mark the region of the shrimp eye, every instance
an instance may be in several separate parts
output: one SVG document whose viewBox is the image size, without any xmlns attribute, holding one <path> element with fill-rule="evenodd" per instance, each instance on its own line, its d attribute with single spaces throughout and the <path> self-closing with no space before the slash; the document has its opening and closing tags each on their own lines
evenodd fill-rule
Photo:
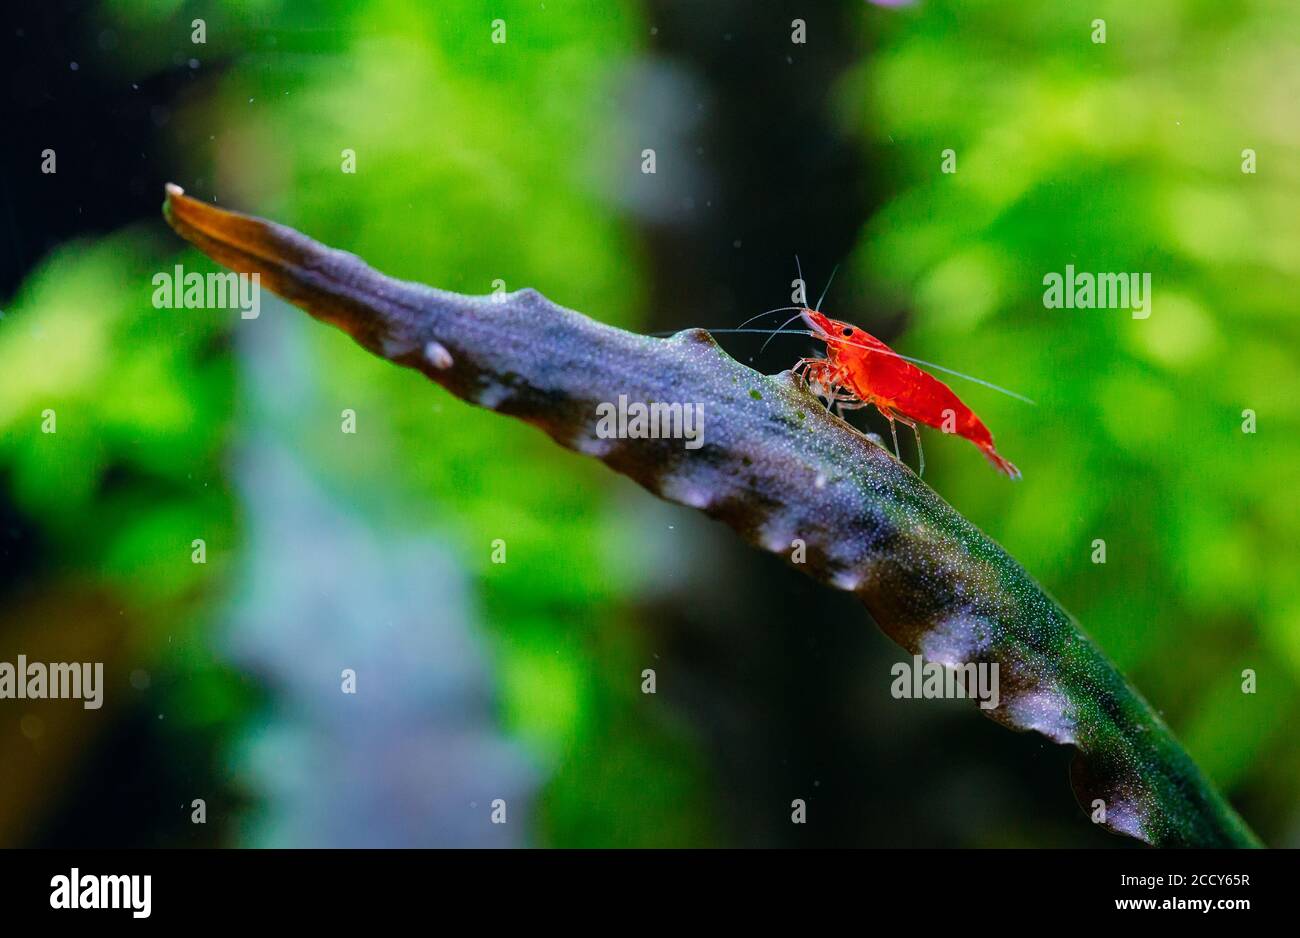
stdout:
<svg viewBox="0 0 1300 938">
<path fill-rule="evenodd" d="M 844 329 L 842 333 L 843 337 L 852 337 L 854 330 L 850 327 Z"/>
</svg>

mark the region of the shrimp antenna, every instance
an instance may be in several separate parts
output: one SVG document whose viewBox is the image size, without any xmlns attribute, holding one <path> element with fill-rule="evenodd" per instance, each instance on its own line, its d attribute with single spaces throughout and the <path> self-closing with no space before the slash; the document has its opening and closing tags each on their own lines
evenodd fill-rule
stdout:
<svg viewBox="0 0 1300 938">
<path fill-rule="evenodd" d="M 724 333 L 753 333 L 767 335 L 772 331 L 767 329 L 748 329 L 742 328 L 755 320 L 772 313 L 792 310 L 801 312 L 804 307 L 794 306 L 778 307 L 762 312 L 743 321 L 739 327 L 726 327 L 706 331 Z M 669 330 L 661 330 L 648 333 L 648 335 L 656 337 L 666 337 L 674 335 L 681 330 L 673 329 Z"/>
<path fill-rule="evenodd" d="M 1025 396 L 982 379 L 917 358 L 900 354 L 891 350 L 887 353 L 901 359 L 957 377 L 967 380 L 1028 404 L 1036 405 L 1035 401 Z"/>
<path fill-rule="evenodd" d="M 768 310 L 751 317 L 740 324 L 740 326 L 744 326 L 753 321 L 769 314 L 782 311 L 801 310 L 803 307 L 789 306 L 784 307 L 779 307 Z"/>
<path fill-rule="evenodd" d="M 817 305 L 813 308 L 820 313 L 820 308 L 836 273 L 839 265 L 837 264 L 833 269 L 831 274 L 819 299 Z"/>
<path fill-rule="evenodd" d="M 761 355 L 773 338 L 783 330 L 789 324 L 799 318 L 803 312 L 802 308 L 770 333 L 767 339 L 760 348 L 759 353 Z"/>
</svg>

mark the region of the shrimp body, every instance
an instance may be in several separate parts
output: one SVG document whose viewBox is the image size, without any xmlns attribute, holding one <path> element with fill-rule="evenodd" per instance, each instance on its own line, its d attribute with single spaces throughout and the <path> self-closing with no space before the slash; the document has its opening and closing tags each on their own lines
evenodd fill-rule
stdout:
<svg viewBox="0 0 1300 938">
<path fill-rule="evenodd" d="M 844 409 L 873 405 L 892 423 L 897 420 L 915 428 L 916 422 L 961 436 L 974 444 L 997 469 L 1013 479 L 1021 478 L 1019 470 L 996 451 L 992 434 L 974 412 L 944 383 L 896 354 L 883 342 L 855 326 L 830 318 L 815 310 L 803 309 L 801 315 L 815 337 L 826 344 L 826 359 L 805 359 L 798 364 L 809 380 L 830 391 L 830 397 Z"/>
</svg>

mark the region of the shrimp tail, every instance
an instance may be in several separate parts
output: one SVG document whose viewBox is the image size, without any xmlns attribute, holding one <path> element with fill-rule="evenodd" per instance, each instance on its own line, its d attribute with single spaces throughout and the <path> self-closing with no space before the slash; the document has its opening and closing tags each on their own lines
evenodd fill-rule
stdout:
<svg viewBox="0 0 1300 938">
<path fill-rule="evenodd" d="M 1018 468 L 1008 460 L 998 454 L 992 445 L 979 447 L 985 456 L 992 465 L 1001 472 L 1005 474 L 1012 480 L 1021 480 L 1022 474 Z"/>
</svg>

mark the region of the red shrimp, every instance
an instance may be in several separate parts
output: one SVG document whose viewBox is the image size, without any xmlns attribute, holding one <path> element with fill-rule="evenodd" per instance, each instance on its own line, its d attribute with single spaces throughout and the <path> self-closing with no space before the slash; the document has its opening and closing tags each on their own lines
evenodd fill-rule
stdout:
<svg viewBox="0 0 1300 938">
<path fill-rule="evenodd" d="M 1012 479 L 1022 478 L 1019 470 L 996 451 L 992 433 L 968 406 L 945 384 L 897 354 L 882 341 L 851 324 L 832 319 L 817 310 L 805 308 L 799 311 L 812 336 L 826 344 L 827 358 L 802 358 L 794 368 L 796 374 L 802 372 L 810 383 L 818 385 L 841 411 L 873 405 L 889 420 L 896 454 L 899 449 L 894 421 L 910 426 L 916 434 L 920 454 L 920 438 L 917 422 L 958 435 L 972 442 L 997 469 Z M 924 458 L 920 455 L 920 469 L 923 474 Z"/>
</svg>

